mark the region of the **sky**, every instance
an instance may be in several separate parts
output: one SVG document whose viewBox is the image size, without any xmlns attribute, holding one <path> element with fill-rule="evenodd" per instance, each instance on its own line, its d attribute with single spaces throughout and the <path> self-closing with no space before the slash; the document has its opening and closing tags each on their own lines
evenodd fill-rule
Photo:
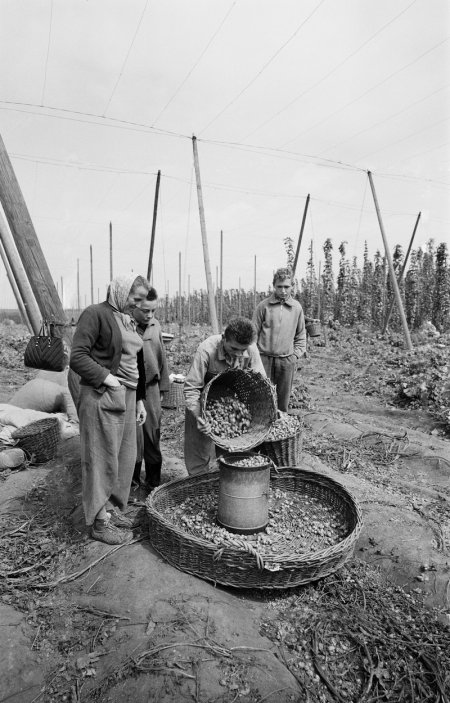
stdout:
<svg viewBox="0 0 450 703">
<path fill-rule="evenodd" d="M 147 273 L 157 170 L 162 171 L 153 265 L 153 282 L 160 295 L 178 291 L 180 254 L 182 292 L 206 287 L 192 139 L 196 135 L 212 278 L 215 284 L 220 263 L 220 231 L 223 235 L 223 288 L 253 288 L 256 256 L 256 288 L 266 290 L 275 268 L 287 264 L 283 238 L 290 236 L 297 242 L 307 195 L 311 194 L 297 272 L 303 278 L 311 244 L 317 273 L 326 237 L 332 240 L 337 261 L 339 244 L 345 240 L 348 257 L 362 259 L 365 241 L 372 257 L 383 245 L 367 173 L 371 170 L 388 242 L 407 248 L 418 212 L 423 213 L 414 246 L 424 245 L 428 239 L 449 242 L 450 216 L 450 4 L 443 0 L 240 0 L 0 0 L 0 131 L 21 188 L 45 257 L 66 307 L 76 306 L 78 261 L 81 305 L 90 303 L 90 246 L 93 252 L 94 303 L 103 298 L 110 277 L 109 227 L 112 222 L 114 275 Z M 7 307 L 14 301 L 3 266 L 0 262 L 0 307 Z"/>
</svg>

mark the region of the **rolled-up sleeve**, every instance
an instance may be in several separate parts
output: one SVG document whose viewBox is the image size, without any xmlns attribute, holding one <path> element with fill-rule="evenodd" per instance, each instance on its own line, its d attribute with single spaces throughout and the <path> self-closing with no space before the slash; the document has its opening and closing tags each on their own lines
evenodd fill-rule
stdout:
<svg viewBox="0 0 450 703">
<path fill-rule="evenodd" d="M 200 396 L 205 384 L 205 378 L 209 363 L 209 353 L 204 349 L 199 347 L 194 355 L 192 363 L 185 380 L 184 387 L 184 392 L 186 407 L 189 410 L 197 417 L 200 415 Z"/>
<path fill-rule="evenodd" d="M 264 377 L 266 377 L 266 373 L 261 359 L 259 351 L 256 344 L 251 344 L 248 349 L 248 353 L 250 358 L 250 368 L 254 371 L 260 373 Z"/>
</svg>

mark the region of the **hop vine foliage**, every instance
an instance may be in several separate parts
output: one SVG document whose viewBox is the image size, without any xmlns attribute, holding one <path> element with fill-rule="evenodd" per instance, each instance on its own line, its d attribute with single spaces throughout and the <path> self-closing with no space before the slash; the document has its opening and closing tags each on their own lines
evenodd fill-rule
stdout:
<svg viewBox="0 0 450 703">
<path fill-rule="evenodd" d="M 388 274 L 387 259 L 378 250 L 370 261 L 366 241 L 364 252 L 362 271 L 355 256 L 350 263 L 347 257 L 346 242 L 342 242 L 338 249 L 340 255 L 336 280 L 333 271 L 333 243 L 328 237 L 323 244 L 324 264 L 319 280 L 315 270 L 313 241 L 308 248 L 308 257 L 305 276 L 302 280 L 298 295 L 306 315 L 311 317 L 320 316 L 323 323 L 333 319 L 344 325 L 366 324 L 374 330 L 382 329 L 393 293 Z M 448 246 L 445 242 L 436 246 L 431 238 L 423 249 L 412 250 L 405 277 L 399 287 L 404 303 L 407 322 L 410 330 L 417 330 L 426 322 L 431 322 L 441 333 L 450 332 L 450 275 Z M 223 325 L 236 315 L 252 317 L 254 306 L 270 292 L 270 281 L 267 290 L 259 292 L 255 296 L 253 290 L 233 289 L 223 291 Z M 208 294 L 203 290 L 195 290 L 189 297 L 182 295 L 182 324 L 209 324 Z M 159 319 L 166 323 L 181 323 L 178 319 L 179 301 L 177 296 L 170 298 L 166 296 L 159 300 Z M 397 276 L 402 268 L 404 257 L 402 247 L 398 244 L 393 251 L 393 261 Z M 284 243 L 288 266 L 292 267 L 295 255 L 293 239 L 286 236 Z M 401 332 L 400 317 L 395 305 L 389 326 L 391 331 Z"/>
</svg>

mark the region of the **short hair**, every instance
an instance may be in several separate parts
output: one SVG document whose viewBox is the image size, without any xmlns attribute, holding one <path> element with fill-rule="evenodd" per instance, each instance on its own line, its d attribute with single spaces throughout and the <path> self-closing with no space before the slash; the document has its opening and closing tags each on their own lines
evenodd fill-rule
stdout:
<svg viewBox="0 0 450 703">
<path fill-rule="evenodd" d="M 250 319 L 242 317 L 237 317 L 230 320 L 224 331 L 224 337 L 228 342 L 232 337 L 238 344 L 249 345 L 255 341 L 256 337 L 256 329 L 253 323 Z"/>
<path fill-rule="evenodd" d="M 290 268 L 284 267 L 286 268 L 278 268 L 275 272 L 273 278 L 273 285 L 275 285 L 277 280 L 283 280 L 287 278 L 291 279 L 291 284 L 292 282 L 292 272 Z"/>
<path fill-rule="evenodd" d="M 148 301 L 152 301 L 157 300 L 158 296 L 156 289 L 152 286 L 150 286 L 147 295 L 146 300 Z"/>
<path fill-rule="evenodd" d="M 138 289 L 136 288 L 142 287 L 149 291 L 150 287 L 150 285 L 147 279 L 143 276 L 139 275 L 134 280 L 130 290 L 130 294 L 132 294 Z"/>
</svg>

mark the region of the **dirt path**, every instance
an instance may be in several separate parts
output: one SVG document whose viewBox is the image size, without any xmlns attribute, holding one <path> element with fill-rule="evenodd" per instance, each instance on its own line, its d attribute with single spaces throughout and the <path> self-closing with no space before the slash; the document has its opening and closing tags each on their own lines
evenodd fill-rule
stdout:
<svg viewBox="0 0 450 703">
<path fill-rule="evenodd" d="M 145 527 L 138 542 L 116 550 L 85 539 L 79 509 L 72 509 L 79 501 L 79 444 L 72 440 L 60 447 L 58 458 L 48 467 L 15 473 L 2 482 L 1 514 L 14 518 L 25 513 L 23 496 L 35 486 L 50 486 L 41 501 L 59 502 L 79 552 L 65 574 L 79 572 L 80 576 L 53 589 L 16 590 L 13 598 L 3 595 L 0 604 L 0 670 L 0 702 L 21 703 L 64 701 L 159 702 L 196 701 L 200 703 L 248 703 L 306 701 L 300 677 L 276 640 L 261 627 L 277 609 L 284 596 L 220 588 L 170 567 L 152 548 Z M 411 593 L 423 592 L 427 605 L 438 608 L 442 622 L 449 622 L 450 554 L 450 449 L 448 441 L 429 434 L 435 425 L 425 413 L 397 410 L 374 398 L 343 390 L 343 378 L 359 372 L 325 349 L 316 347 L 298 377 L 307 381 L 312 398 L 311 408 L 304 413 L 306 425 L 302 466 L 331 476 L 349 488 L 361 504 L 365 525 L 354 556 L 376 566 Z M 165 480 L 183 475 L 180 435 L 182 414 L 172 411 L 165 415 L 168 426 L 163 434 L 166 460 L 163 476 Z M 300 600 L 313 590 L 294 589 Z"/>
</svg>

